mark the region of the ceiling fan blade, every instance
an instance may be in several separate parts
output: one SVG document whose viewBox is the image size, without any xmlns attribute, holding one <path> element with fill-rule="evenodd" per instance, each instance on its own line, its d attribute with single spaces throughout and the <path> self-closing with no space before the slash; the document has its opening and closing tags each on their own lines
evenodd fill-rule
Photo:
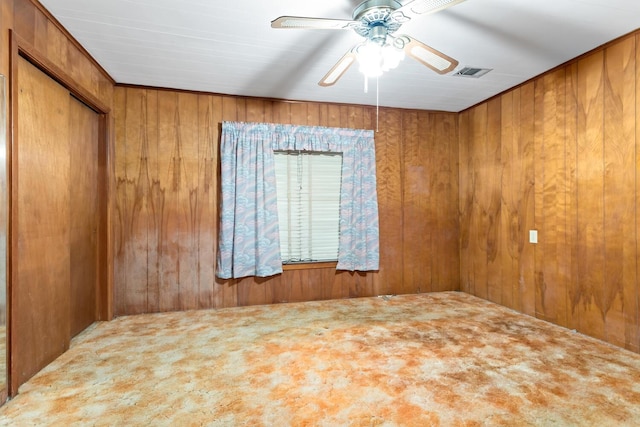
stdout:
<svg viewBox="0 0 640 427">
<path fill-rule="evenodd" d="M 393 14 L 401 14 L 405 16 L 405 18 L 411 15 L 416 15 L 431 14 L 455 5 L 466 0 L 414 0 L 406 4 L 402 7 L 396 10 Z"/>
<path fill-rule="evenodd" d="M 319 82 L 319 85 L 324 87 L 331 86 L 337 82 L 337 81 L 348 69 L 357 59 L 353 49 L 351 49 L 339 60 Z"/>
<path fill-rule="evenodd" d="M 415 39 L 406 35 L 396 37 L 403 43 L 403 49 L 406 54 L 439 74 L 445 74 L 455 69 L 458 64 L 458 61 Z"/>
<path fill-rule="evenodd" d="M 297 29 L 346 29 L 351 28 L 355 25 L 361 25 L 358 21 L 335 19 L 314 18 L 291 16 L 281 16 L 271 22 L 271 27 L 274 28 Z"/>
</svg>

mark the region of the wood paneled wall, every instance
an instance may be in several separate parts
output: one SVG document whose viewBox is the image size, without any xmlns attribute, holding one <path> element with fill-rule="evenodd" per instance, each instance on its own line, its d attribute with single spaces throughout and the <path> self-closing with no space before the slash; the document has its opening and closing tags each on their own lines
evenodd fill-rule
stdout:
<svg viewBox="0 0 640 427">
<path fill-rule="evenodd" d="M 207 308 L 446 290 L 459 289 L 457 115 L 381 108 L 376 139 L 378 192 L 381 234 L 381 264 L 379 272 L 367 273 L 336 272 L 333 268 L 290 270 L 271 278 L 250 278 L 223 281 L 215 277 L 218 215 L 219 134 L 222 120 L 243 121 L 376 129 L 375 108 L 301 102 L 297 103 L 131 87 L 116 87 L 114 101 L 116 129 L 115 288 L 116 315 L 163 311 Z"/>
<path fill-rule="evenodd" d="M 10 56 L 11 54 L 9 29 L 13 29 L 13 16 L 14 0 L 0 0 L 0 41 L 1 45 L 0 54 L 0 74 L 7 76 L 9 76 L 10 68 Z"/>
<path fill-rule="evenodd" d="M 3 27 L 2 32 L 3 42 L 8 29 L 12 30 L 41 55 L 62 70 L 72 78 L 79 89 L 86 91 L 106 106 L 111 106 L 114 82 L 106 73 L 88 54 L 41 5 L 37 0 L 12 0 L 13 6 L 9 5 L 10 0 L 0 0 L 9 10 L 11 19 L 3 19 L 2 24 L 10 26 L 7 28 Z M 3 46 L 3 54 L 11 51 L 8 44 Z"/>
<path fill-rule="evenodd" d="M 639 254 L 638 232 L 640 196 L 638 192 L 640 125 L 640 32 L 616 41 L 569 64 L 461 113 L 459 117 L 461 190 L 460 195 L 461 225 L 461 290 L 638 352 L 640 348 L 637 263 Z M 538 229 L 539 244 L 529 244 L 529 230 Z"/>
</svg>

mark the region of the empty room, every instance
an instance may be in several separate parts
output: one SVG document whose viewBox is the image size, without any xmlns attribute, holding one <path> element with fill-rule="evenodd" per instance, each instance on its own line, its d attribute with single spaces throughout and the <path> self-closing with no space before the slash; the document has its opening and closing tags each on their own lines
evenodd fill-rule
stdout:
<svg viewBox="0 0 640 427">
<path fill-rule="evenodd" d="M 640 415 L 640 3 L 632 0 L 329 0 L 321 2 L 240 0 L 0 0 L 0 426 L 638 426 Z"/>
</svg>

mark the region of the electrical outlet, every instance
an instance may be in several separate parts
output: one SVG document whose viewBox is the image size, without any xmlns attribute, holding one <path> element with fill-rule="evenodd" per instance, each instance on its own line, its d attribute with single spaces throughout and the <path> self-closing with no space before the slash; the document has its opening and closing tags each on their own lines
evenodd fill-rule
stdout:
<svg viewBox="0 0 640 427">
<path fill-rule="evenodd" d="M 537 230 L 529 230 L 529 242 L 534 244 L 538 243 L 538 234 Z"/>
</svg>

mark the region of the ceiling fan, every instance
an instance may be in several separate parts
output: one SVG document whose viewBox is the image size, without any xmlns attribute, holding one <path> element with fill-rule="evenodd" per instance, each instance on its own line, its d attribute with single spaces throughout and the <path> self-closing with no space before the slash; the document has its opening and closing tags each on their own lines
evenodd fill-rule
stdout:
<svg viewBox="0 0 640 427">
<path fill-rule="evenodd" d="M 380 75 L 384 71 L 395 67 L 404 53 L 439 74 L 445 74 L 453 70 L 458 65 L 458 61 L 407 35 L 394 35 L 397 30 L 414 16 L 434 13 L 466 0 L 412 0 L 403 4 L 396 0 L 365 0 L 354 9 L 352 20 L 316 18 L 291 16 L 281 16 L 271 22 L 271 28 L 296 29 L 352 29 L 366 40 L 351 48 L 329 71 L 319 82 L 319 86 L 330 86 L 336 83 L 352 64 L 358 60 L 365 75 L 372 76 Z M 368 55 L 373 50 L 374 56 Z"/>
</svg>

